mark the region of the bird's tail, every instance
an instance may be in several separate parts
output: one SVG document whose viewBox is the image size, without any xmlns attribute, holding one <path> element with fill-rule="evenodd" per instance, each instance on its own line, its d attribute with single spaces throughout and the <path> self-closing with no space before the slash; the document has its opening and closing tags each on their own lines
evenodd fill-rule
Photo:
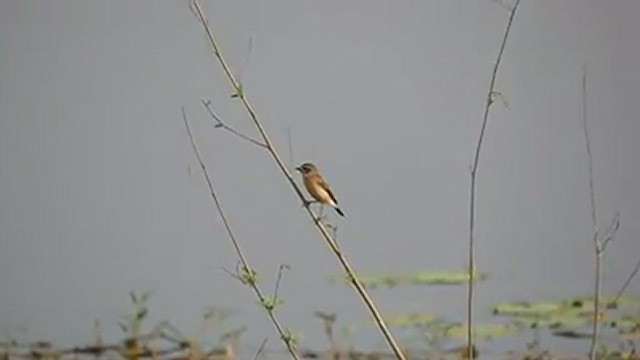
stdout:
<svg viewBox="0 0 640 360">
<path fill-rule="evenodd" d="M 340 216 L 345 217 L 344 213 L 343 212 L 338 206 L 334 206 L 335 211 L 336 211 Z"/>
</svg>

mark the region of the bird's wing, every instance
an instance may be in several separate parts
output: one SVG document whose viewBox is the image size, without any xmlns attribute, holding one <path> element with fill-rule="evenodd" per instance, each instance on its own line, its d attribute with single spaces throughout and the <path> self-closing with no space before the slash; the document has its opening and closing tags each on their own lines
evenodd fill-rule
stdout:
<svg viewBox="0 0 640 360">
<path fill-rule="evenodd" d="M 332 200 L 337 206 L 338 202 L 335 196 L 330 188 L 329 184 L 323 179 L 321 179 L 320 186 L 325 190 Z"/>
</svg>

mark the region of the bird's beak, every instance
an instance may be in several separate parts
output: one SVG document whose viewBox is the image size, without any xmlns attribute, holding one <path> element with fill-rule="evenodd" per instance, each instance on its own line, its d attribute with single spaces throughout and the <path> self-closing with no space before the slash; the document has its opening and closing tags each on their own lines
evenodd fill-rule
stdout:
<svg viewBox="0 0 640 360">
<path fill-rule="evenodd" d="M 300 167 L 296 167 L 295 170 L 299 172 L 302 172 L 302 168 Z"/>
</svg>

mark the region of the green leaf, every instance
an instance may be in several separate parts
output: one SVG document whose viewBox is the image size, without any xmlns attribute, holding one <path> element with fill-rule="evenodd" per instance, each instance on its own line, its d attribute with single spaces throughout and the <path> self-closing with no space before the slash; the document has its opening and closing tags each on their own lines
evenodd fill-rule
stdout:
<svg viewBox="0 0 640 360">
<path fill-rule="evenodd" d="M 426 271 L 406 274 L 398 274 L 374 276 L 360 276 L 359 279 L 366 287 L 372 289 L 384 287 L 389 288 L 393 288 L 404 285 L 415 285 L 419 286 L 432 285 L 463 285 L 469 282 L 470 277 L 468 271 Z M 474 281 L 479 281 L 486 280 L 487 276 L 483 273 L 479 272 L 474 272 Z M 346 283 L 351 283 L 348 278 Z M 341 275 L 340 279 L 344 279 Z"/>
<path fill-rule="evenodd" d="M 483 325 L 475 325 L 473 331 L 475 338 L 487 340 L 504 337 L 514 336 L 521 332 L 523 328 L 513 324 L 487 324 Z M 467 326 L 464 324 L 458 324 L 450 327 L 446 332 L 447 336 L 459 339 L 466 339 L 467 335 Z"/>
<path fill-rule="evenodd" d="M 131 299 L 132 303 L 137 304 L 138 300 L 137 302 L 137 296 L 136 294 L 132 289 L 129 293 L 129 295 Z"/>
<path fill-rule="evenodd" d="M 529 302 L 506 302 L 508 303 L 497 304 L 493 310 L 493 315 L 502 315 L 518 317 L 536 317 L 547 316 L 556 313 L 564 307 L 561 303 L 553 302 L 527 303 Z"/>
<path fill-rule="evenodd" d="M 438 316 L 430 314 L 418 313 L 412 313 L 408 314 L 405 314 L 393 316 L 386 318 L 386 322 L 391 326 L 400 327 L 404 327 L 427 326 L 433 324 L 440 320 Z"/>
</svg>

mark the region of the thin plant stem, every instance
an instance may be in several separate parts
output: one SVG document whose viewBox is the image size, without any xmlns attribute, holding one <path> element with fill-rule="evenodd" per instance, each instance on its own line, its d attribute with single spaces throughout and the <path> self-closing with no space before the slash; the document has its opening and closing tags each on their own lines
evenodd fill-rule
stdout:
<svg viewBox="0 0 640 360">
<path fill-rule="evenodd" d="M 595 192 L 593 170 L 593 158 L 590 141 L 588 128 L 587 87 L 587 73 L 586 66 L 583 66 L 582 83 L 582 117 L 583 133 L 585 142 L 588 165 L 588 174 L 591 216 L 592 224 L 593 228 L 597 231 L 597 215 L 595 197 Z"/>
<path fill-rule="evenodd" d="M 510 15 L 504 33 L 497 57 L 493 69 L 485 104 L 484 112 L 479 136 L 475 150 L 473 164 L 471 170 L 470 199 L 469 206 L 469 238 L 468 255 L 469 275 L 467 305 L 467 340 L 468 354 L 470 359 L 474 358 L 473 320 L 474 288 L 475 257 L 474 254 L 475 215 L 476 205 L 476 192 L 477 174 L 481 150 L 488 121 L 491 106 L 499 94 L 495 91 L 495 85 L 499 68 L 517 9 L 521 0 L 516 0 L 513 6 L 510 10 Z"/>
<path fill-rule="evenodd" d="M 588 176 L 591 216 L 593 231 L 594 261 L 595 265 L 594 274 L 594 292 L 593 313 L 592 336 L 590 344 L 589 356 L 591 360 L 595 360 L 597 356 L 596 351 L 599 339 L 600 319 L 600 298 L 602 286 L 602 263 L 604 250 L 599 237 L 597 225 L 597 218 L 593 169 L 593 158 L 588 130 L 587 85 L 587 73 L 586 66 L 583 66 L 582 81 L 582 125 L 588 163 Z"/>
<path fill-rule="evenodd" d="M 624 293 L 629 285 L 640 270 L 640 258 L 639 258 L 636 263 L 633 269 L 627 278 L 618 292 L 613 302 L 613 303 L 617 303 L 618 301 Z"/>
<path fill-rule="evenodd" d="M 292 169 L 294 166 L 294 157 L 293 146 L 292 135 L 292 131 L 290 126 L 287 126 L 286 132 L 287 132 L 288 155 L 289 165 Z"/>
<path fill-rule="evenodd" d="M 253 358 L 253 360 L 257 360 L 261 355 L 265 348 L 268 340 L 265 338 L 262 342 L 256 353 Z"/>
<path fill-rule="evenodd" d="M 230 132 L 236 136 L 255 145 L 266 148 L 266 145 L 244 134 L 223 122 L 221 118 L 216 114 L 211 105 L 211 102 L 206 100 L 202 100 L 203 105 L 211 117 L 217 122 L 215 126 L 217 128 L 222 128 L 225 130 Z"/>
<path fill-rule="evenodd" d="M 594 250 L 595 260 L 594 288 L 593 317 L 592 334 L 590 345 L 589 356 L 591 360 L 597 360 L 597 349 L 600 333 L 600 297 L 602 289 L 602 269 L 603 253 L 600 248 L 596 233 L 594 237 L 595 238 L 594 242 L 595 252 Z"/>
<path fill-rule="evenodd" d="M 242 271 L 246 274 L 253 274 L 254 272 L 250 266 L 233 232 L 229 222 L 225 215 L 220 201 L 215 190 L 209 173 L 203 161 L 193 136 L 184 107 L 182 109 L 182 116 L 192 149 L 200 166 L 208 188 L 210 196 L 215 206 L 222 221 L 227 234 L 231 241 L 243 267 Z M 291 338 L 274 313 L 274 309 L 263 306 L 285 345 L 292 358 L 296 360 L 300 359 Z M 245 281 L 253 290 L 261 305 L 265 304 L 268 301 L 266 297 L 258 286 L 256 281 Z"/>
<path fill-rule="evenodd" d="M 593 156 L 590 143 L 590 138 L 588 129 L 587 94 L 587 73 L 586 66 L 583 66 L 582 85 L 582 120 L 583 132 L 588 163 L 588 174 L 591 214 L 593 230 L 593 241 L 595 269 L 594 270 L 594 290 L 592 334 L 589 351 L 589 356 L 591 360 L 596 360 L 597 356 L 597 350 L 600 336 L 601 318 L 601 302 L 603 283 L 603 268 L 604 256 L 606 248 L 615 235 L 620 225 L 618 212 L 615 214 L 609 226 L 602 233 L 598 228 L 598 221 L 596 208 L 594 178 L 593 171 Z"/>
<path fill-rule="evenodd" d="M 296 183 L 286 165 L 271 142 L 265 129 L 259 120 L 257 114 L 248 100 L 241 85 L 234 75 L 222 54 L 211 28 L 205 16 L 199 0 L 191 0 L 192 9 L 203 27 L 212 51 L 235 92 L 233 97 L 239 99 L 260 135 L 267 150 L 281 172 L 305 206 L 306 211 L 313 221 L 317 229 L 338 260 L 360 298 L 367 308 L 392 351 L 398 359 L 404 360 L 405 356 L 389 330 L 381 314 L 351 266 L 324 224 L 307 203 L 302 191 Z"/>
</svg>

